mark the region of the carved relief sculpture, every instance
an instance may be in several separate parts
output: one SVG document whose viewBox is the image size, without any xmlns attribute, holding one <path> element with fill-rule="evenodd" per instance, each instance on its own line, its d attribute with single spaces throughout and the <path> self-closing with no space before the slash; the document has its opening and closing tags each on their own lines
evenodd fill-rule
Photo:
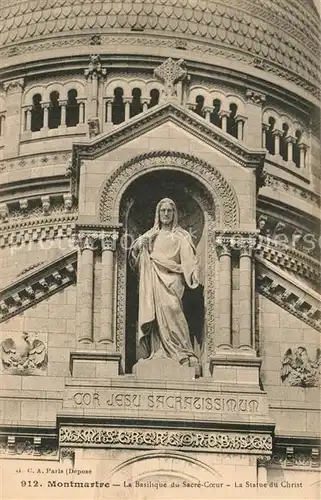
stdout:
<svg viewBox="0 0 321 500">
<path fill-rule="evenodd" d="M 7 373 L 12 374 L 26 375 L 34 373 L 38 373 L 39 370 L 45 370 L 47 366 L 48 360 L 47 352 L 45 344 L 37 338 L 37 333 L 31 333 L 24 332 L 22 336 L 22 343 L 15 342 L 12 338 L 5 339 L 1 344 L 1 356 L 3 368 Z"/>
<path fill-rule="evenodd" d="M 281 375 L 282 382 L 288 381 L 289 384 L 293 386 L 306 387 L 313 387 L 318 385 L 319 380 L 321 353 L 321 349 L 317 349 L 316 358 L 313 362 L 309 357 L 306 348 L 300 346 L 293 351 L 289 348 L 285 354 L 282 362 Z"/>
<path fill-rule="evenodd" d="M 163 357 L 172 359 L 181 364 L 192 366 L 197 363 L 197 358 L 193 350 L 190 338 L 188 325 L 182 306 L 182 300 L 185 284 L 192 289 L 197 288 L 199 284 L 197 260 L 194 246 L 188 232 L 178 226 L 178 217 L 176 205 L 172 200 L 165 198 L 157 204 L 154 227 L 139 237 L 133 244 L 130 255 L 131 263 L 139 271 L 139 335 L 141 354 L 143 358 Z"/>
</svg>

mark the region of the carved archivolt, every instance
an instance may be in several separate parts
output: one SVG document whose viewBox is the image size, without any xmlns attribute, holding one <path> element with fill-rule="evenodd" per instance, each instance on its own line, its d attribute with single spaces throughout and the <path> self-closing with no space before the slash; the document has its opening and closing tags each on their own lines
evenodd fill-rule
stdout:
<svg viewBox="0 0 321 500">
<path fill-rule="evenodd" d="M 222 175 L 215 167 L 191 155 L 170 151 L 158 151 L 138 156 L 127 162 L 117 169 L 108 179 L 103 188 L 100 199 L 100 222 L 111 223 L 119 222 L 119 209 L 121 197 L 131 182 L 140 176 L 152 171 L 159 169 L 173 169 L 186 173 L 200 181 L 207 189 L 212 197 L 215 207 L 216 226 L 225 228 L 237 228 L 239 220 L 239 210 L 235 192 Z"/>
</svg>

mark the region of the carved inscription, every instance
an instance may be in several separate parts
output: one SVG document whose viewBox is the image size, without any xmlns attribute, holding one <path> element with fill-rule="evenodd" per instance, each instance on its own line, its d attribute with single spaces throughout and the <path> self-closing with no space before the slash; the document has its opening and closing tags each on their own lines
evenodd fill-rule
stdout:
<svg viewBox="0 0 321 500">
<path fill-rule="evenodd" d="M 59 440 L 60 444 L 67 445 L 79 444 L 83 445 L 98 445 L 126 447 L 137 446 L 145 448 L 154 447 L 163 447 L 205 450 L 209 449 L 222 450 L 253 451 L 270 452 L 272 449 L 272 437 L 268 435 L 258 434 L 239 434 L 207 432 L 192 432 L 161 430 L 122 429 L 112 428 L 69 427 L 65 426 L 60 428 L 60 436 Z"/>
<path fill-rule="evenodd" d="M 235 396 L 231 397 L 227 396 L 202 395 L 198 396 L 175 392 L 170 392 L 154 394 L 143 392 L 139 393 L 127 391 L 107 391 L 78 391 L 72 394 L 71 398 L 73 407 L 84 408 L 109 408 L 120 409 L 140 409 L 152 411 L 170 411 L 177 412 L 181 411 L 194 412 L 246 413 L 255 414 L 259 412 L 259 402 L 255 399 L 248 397 Z"/>
</svg>

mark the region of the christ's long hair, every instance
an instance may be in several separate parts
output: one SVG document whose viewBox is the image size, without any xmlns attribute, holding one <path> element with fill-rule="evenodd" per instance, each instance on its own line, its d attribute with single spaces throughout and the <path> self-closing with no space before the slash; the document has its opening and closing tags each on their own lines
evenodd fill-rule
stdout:
<svg viewBox="0 0 321 500">
<path fill-rule="evenodd" d="M 163 199 L 159 201 L 156 207 L 154 223 L 153 230 L 158 231 L 161 229 L 160 216 L 160 212 L 161 206 L 165 203 L 169 203 L 173 210 L 172 231 L 175 230 L 178 225 L 178 213 L 177 208 L 175 203 L 172 199 L 168 198 L 163 198 Z"/>
</svg>

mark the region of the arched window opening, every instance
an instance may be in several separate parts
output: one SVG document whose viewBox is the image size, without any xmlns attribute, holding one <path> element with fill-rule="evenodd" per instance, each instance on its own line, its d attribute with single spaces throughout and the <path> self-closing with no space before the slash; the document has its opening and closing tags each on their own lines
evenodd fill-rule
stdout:
<svg viewBox="0 0 321 500">
<path fill-rule="evenodd" d="M 151 108 L 159 103 L 159 100 L 160 94 L 158 89 L 152 89 L 150 92 L 150 101 L 148 107 L 149 108 Z"/>
<path fill-rule="evenodd" d="M 43 109 L 41 105 L 42 97 L 40 94 L 35 94 L 33 97 L 33 103 L 31 113 L 31 132 L 40 131 L 43 126 Z"/>
<path fill-rule="evenodd" d="M 139 114 L 143 111 L 143 106 L 141 100 L 141 90 L 138 88 L 134 88 L 132 92 L 132 101 L 130 107 L 130 118 L 131 118 Z"/>
<path fill-rule="evenodd" d="M 300 149 L 299 144 L 301 143 L 302 139 L 302 132 L 299 130 L 297 130 L 295 135 L 296 139 L 295 143 L 293 145 L 293 161 L 298 168 L 302 167 L 300 157 Z"/>
<path fill-rule="evenodd" d="M 222 126 L 222 120 L 220 116 L 221 105 L 221 101 L 219 99 L 215 99 L 213 102 L 213 112 L 211 113 L 211 117 L 210 121 L 215 125 L 221 128 Z"/>
<path fill-rule="evenodd" d="M 283 132 L 280 138 L 280 154 L 284 161 L 287 161 L 288 159 L 288 145 L 286 139 L 288 134 L 289 128 L 288 124 L 284 123 L 282 127 L 282 132 Z"/>
<path fill-rule="evenodd" d="M 66 126 L 68 127 L 72 127 L 76 126 L 79 122 L 79 105 L 77 101 L 77 90 L 73 89 L 72 89 L 68 91 L 68 97 L 66 111 Z"/>
<path fill-rule="evenodd" d="M 237 123 L 235 118 L 237 114 L 237 109 L 238 109 L 236 104 L 232 103 L 229 108 L 230 110 L 230 114 L 228 118 L 227 119 L 227 132 L 231 135 L 236 138 L 238 138 L 238 132 Z"/>
<path fill-rule="evenodd" d="M 275 126 L 275 119 L 271 116 L 268 121 L 269 126 L 265 133 L 266 133 L 266 148 L 271 155 L 275 155 L 275 139 L 273 134 Z"/>
<path fill-rule="evenodd" d="M 203 96 L 202 95 L 198 95 L 195 100 L 195 105 L 194 112 L 200 116 L 204 117 L 204 112 L 203 110 L 204 106 L 204 102 L 205 100 Z"/>
<path fill-rule="evenodd" d="M 123 101 L 123 89 L 119 87 L 117 87 L 114 91 L 114 98 L 112 106 L 112 123 L 115 124 L 119 124 L 125 121 L 125 105 Z"/>
<path fill-rule="evenodd" d="M 53 91 L 50 95 L 49 117 L 48 121 L 48 125 L 49 129 L 54 129 L 58 128 L 61 123 L 61 107 L 59 103 L 59 94 L 57 91 Z"/>
</svg>

